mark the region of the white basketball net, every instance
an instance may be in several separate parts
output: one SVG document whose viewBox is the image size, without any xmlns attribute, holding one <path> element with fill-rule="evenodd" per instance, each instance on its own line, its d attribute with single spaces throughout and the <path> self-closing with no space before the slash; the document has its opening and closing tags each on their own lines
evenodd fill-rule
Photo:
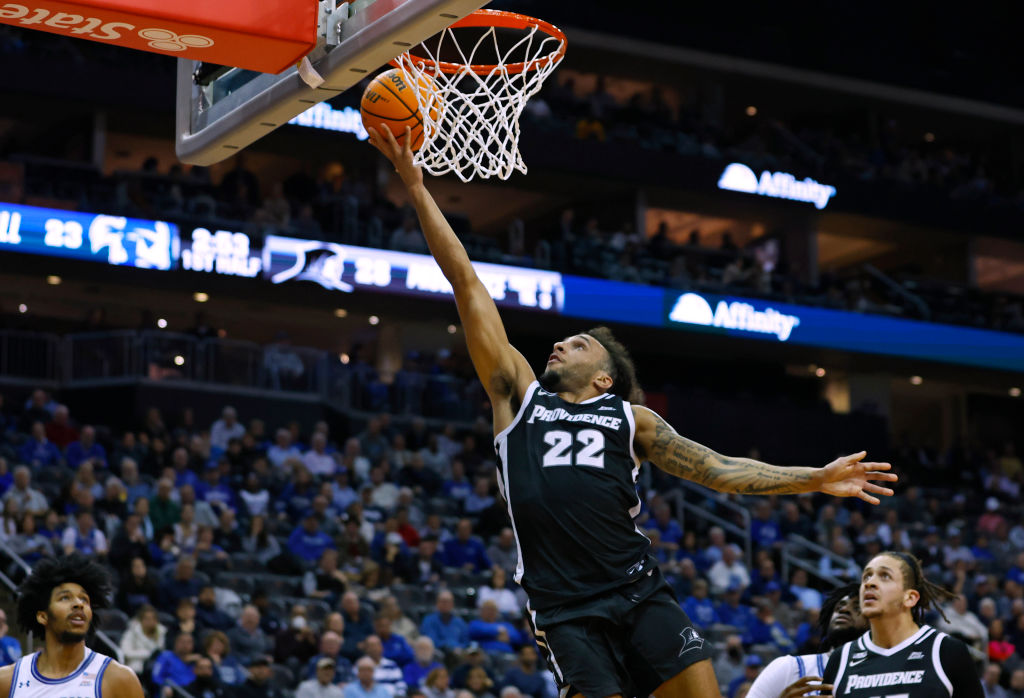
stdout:
<svg viewBox="0 0 1024 698">
<path fill-rule="evenodd" d="M 519 118 L 529 98 L 539 91 L 544 81 L 561 60 L 560 50 L 563 40 L 547 34 L 534 25 L 522 30 L 523 36 L 507 49 L 501 50 L 495 27 L 487 28 L 467 51 L 456 40 L 457 28 L 447 28 L 439 36 L 435 52 L 425 41 L 421 46 L 422 56 L 403 53 L 397 60 L 401 68 L 409 75 L 424 123 L 424 144 L 414 156 L 414 162 L 434 176 L 453 172 L 465 183 L 474 177 L 507 179 L 517 170 L 524 173 L 528 171 L 517 146 L 520 134 Z M 459 69 L 451 74 L 435 68 L 441 46 L 457 47 Z M 482 46 L 499 57 L 499 61 L 487 74 L 478 74 L 471 69 Z M 506 63 L 514 54 L 516 63 L 526 62 L 529 67 L 517 72 L 509 72 Z M 493 55 L 489 55 L 487 63 L 493 63 Z"/>
</svg>

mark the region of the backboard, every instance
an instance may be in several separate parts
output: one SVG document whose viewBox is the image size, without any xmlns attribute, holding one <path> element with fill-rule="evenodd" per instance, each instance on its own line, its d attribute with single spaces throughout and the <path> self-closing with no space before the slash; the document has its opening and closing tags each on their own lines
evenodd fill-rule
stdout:
<svg viewBox="0 0 1024 698">
<path fill-rule="evenodd" d="M 318 8 L 318 46 L 308 57 L 310 65 L 324 81 L 314 88 L 301 76 L 297 65 L 275 75 L 233 68 L 212 67 L 193 60 L 179 59 L 177 76 L 176 149 L 178 158 L 185 163 L 207 166 L 229 157 L 318 103 L 331 98 L 355 85 L 369 73 L 485 4 L 488 0 L 359 0 L 338 5 L 337 0 L 320 0 Z"/>
</svg>

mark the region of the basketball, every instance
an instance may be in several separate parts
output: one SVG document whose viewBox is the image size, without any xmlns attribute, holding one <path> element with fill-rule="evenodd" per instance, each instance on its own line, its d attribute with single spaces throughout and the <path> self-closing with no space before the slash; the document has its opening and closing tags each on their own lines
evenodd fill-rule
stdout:
<svg viewBox="0 0 1024 698">
<path fill-rule="evenodd" d="M 385 127 L 390 130 L 401 144 L 406 127 L 410 127 L 411 147 L 415 152 L 424 144 L 424 122 L 417 103 L 415 90 L 408 75 L 402 70 L 395 68 L 382 73 L 373 80 L 362 95 L 360 110 L 362 121 L 366 128 L 371 126 L 380 130 Z M 430 89 L 426 82 L 429 78 L 424 76 L 420 80 L 421 89 Z M 431 118 L 436 120 L 437 108 L 432 105 L 430 111 Z"/>
</svg>

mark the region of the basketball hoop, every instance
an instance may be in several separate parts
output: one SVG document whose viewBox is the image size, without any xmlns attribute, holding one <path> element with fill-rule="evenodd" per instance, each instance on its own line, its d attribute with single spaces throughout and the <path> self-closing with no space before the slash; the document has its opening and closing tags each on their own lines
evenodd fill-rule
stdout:
<svg viewBox="0 0 1024 698">
<path fill-rule="evenodd" d="M 544 81 L 561 61 L 566 49 L 566 35 L 550 23 L 512 12 L 492 10 L 478 10 L 390 62 L 409 74 L 424 124 L 425 143 L 413 159 L 433 176 L 453 172 L 465 183 L 474 177 L 507 179 L 517 170 L 526 174 L 527 168 L 518 149 L 519 118 L 529 98 L 539 91 Z"/>
</svg>

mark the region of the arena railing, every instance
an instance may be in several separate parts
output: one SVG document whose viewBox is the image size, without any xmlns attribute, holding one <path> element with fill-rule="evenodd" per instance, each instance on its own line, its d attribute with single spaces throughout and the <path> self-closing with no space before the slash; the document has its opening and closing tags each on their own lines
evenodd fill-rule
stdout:
<svg viewBox="0 0 1024 698">
<path fill-rule="evenodd" d="M 731 501 L 715 499 L 708 494 L 713 491 L 685 480 L 678 480 L 678 486 L 664 494 L 665 500 L 675 505 L 680 526 L 685 532 L 687 515 L 720 527 L 727 533 L 742 541 L 745 563 L 749 570 L 752 563 L 752 546 L 750 512 Z M 713 500 L 715 507 L 721 506 L 731 511 L 742 522 L 742 526 L 709 511 L 706 505 L 708 500 Z M 685 491 L 700 496 L 704 501 L 698 504 L 686 500 Z"/>
<path fill-rule="evenodd" d="M 851 558 L 839 555 L 823 546 L 797 534 L 790 534 L 783 543 L 781 558 L 781 574 L 783 580 L 789 580 L 790 566 L 802 569 L 821 580 L 833 586 L 839 586 L 851 580 L 846 580 L 821 572 L 816 563 L 808 561 L 808 556 L 813 555 L 816 562 L 822 558 L 828 558 L 838 567 L 846 567 L 850 564 Z"/>
<path fill-rule="evenodd" d="M 56 380 L 58 365 L 60 338 L 54 334 L 14 330 L 5 330 L 0 333 L 0 375 L 9 376 L 29 382 L 50 381 Z"/>
</svg>

